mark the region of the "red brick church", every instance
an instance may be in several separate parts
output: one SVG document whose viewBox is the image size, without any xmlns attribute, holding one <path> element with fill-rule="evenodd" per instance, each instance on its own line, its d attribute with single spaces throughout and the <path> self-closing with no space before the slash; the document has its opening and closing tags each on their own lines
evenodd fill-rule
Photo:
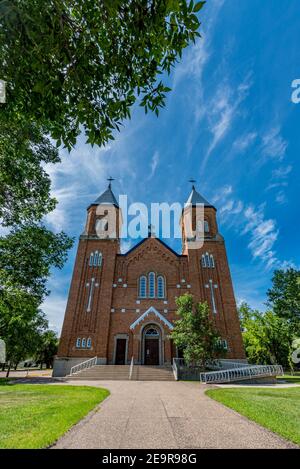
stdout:
<svg viewBox="0 0 300 469">
<path fill-rule="evenodd" d="M 216 217 L 216 208 L 201 196 L 193 186 L 184 210 L 190 210 L 193 225 L 196 229 L 196 236 L 192 239 L 188 237 L 183 215 L 181 219 L 182 241 L 182 255 L 176 252 L 150 232 L 148 236 L 126 253 L 121 253 L 120 247 L 121 217 L 119 205 L 113 193 L 110 182 L 106 191 L 93 203 L 88 207 L 86 226 L 80 238 L 58 352 L 54 368 L 54 376 L 63 376 L 68 374 L 72 366 L 96 356 L 98 364 L 129 364 L 133 356 L 134 364 L 153 365 L 166 365 L 171 363 L 173 357 L 177 357 L 179 352 L 174 345 L 170 336 L 176 316 L 175 298 L 187 292 L 192 293 L 196 301 L 207 301 L 211 309 L 211 313 L 227 351 L 226 357 L 230 359 L 244 359 L 244 353 L 238 316 L 224 240 L 219 232 Z M 198 239 L 197 228 L 202 225 L 202 240 L 201 247 L 197 248 L 192 244 Z M 198 220 L 196 208 L 200 203 L 202 207 L 202 220 Z M 113 222 L 114 228 L 108 233 L 108 225 Z"/>
</svg>

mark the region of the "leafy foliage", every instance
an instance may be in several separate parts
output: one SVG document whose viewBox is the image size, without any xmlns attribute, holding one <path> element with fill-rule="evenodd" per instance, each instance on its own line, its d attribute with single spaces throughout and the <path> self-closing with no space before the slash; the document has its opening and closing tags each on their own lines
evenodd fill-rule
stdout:
<svg viewBox="0 0 300 469">
<path fill-rule="evenodd" d="M 286 319 L 277 316 L 274 312 L 270 311 L 263 313 L 251 309 L 245 302 L 239 307 L 240 318 L 243 330 L 243 339 L 247 357 L 250 363 L 261 364 L 280 364 L 286 367 L 292 368 L 291 358 L 293 337 L 293 331 L 290 325 Z"/>
<path fill-rule="evenodd" d="M 43 227 L 35 224 L 28 224 L 14 228 L 6 237 L 0 237 L 0 285 L 7 290 L 18 290 L 34 297 L 36 301 L 41 302 L 48 293 L 46 286 L 46 282 L 52 267 L 61 268 L 66 260 L 66 253 L 72 244 L 72 240 L 63 232 L 55 234 Z"/>
<path fill-rule="evenodd" d="M 47 330 L 41 334 L 37 347 L 34 354 L 36 361 L 42 365 L 46 364 L 47 369 L 53 367 L 53 363 L 54 357 L 57 353 L 58 347 L 58 340 L 57 336 L 55 332 L 51 330 Z"/>
<path fill-rule="evenodd" d="M 267 294 L 268 296 L 268 306 L 272 308 L 277 316 L 288 320 L 291 324 L 295 332 L 296 333 L 300 334 L 300 271 L 291 268 L 286 270 L 275 270 L 272 280 L 272 288 L 268 290 Z"/>
<path fill-rule="evenodd" d="M 54 209 L 56 203 L 55 199 L 50 197 L 50 178 L 43 168 L 42 164 L 51 163 L 56 163 L 60 161 L 57 149 L 52 145 L 50 141 L 44 134 L 42 129 L 33 124 L 28 121 L 14 120 L 10 121 L 8 120 L 0 121 L 0 217 L 4 226 L 15 225 L 22 222 L 34 219 L 39 221 L 44 214 Z"/>
<path fill-rule="evenodd" d="M 9 365 L 13 364 L 17 364 L 22 360 L 33 354 L 40 340 L 40 334 L 47 326 L 47 321 L 43 313 L 38 310 L 38 301 L 31 295 L 17 289 L 8 291 L 3 289 L 0 292 L 0 337 L 6 342 L 6 358 Z"/>
<path fill-rule="evenodd" d="M 40 0 L 2 0 L 0 23 L 0 75 L 7 83 L 7 104 L 1 107 L 0 122 L 17 113 L 38 125 L 45 124 L 58 144 L 64 143 L 69 149 L 75 144 L 82 125 L 89 143 L 102 145 L 113 138 L 113 130 L 119 130 L 123 119 L 130 117 L 130 109 L 137 99 L 146 111 L 150 110 L 158 114 L 160 108 L 165 105 L 166 92 L 170 90 L 157 76 L 169 74 L 184 49 L 199 36 L 198 28 L 200 24 L 196 14 L 206 3 L 182 0 L 85 0 L 49 0 L 41 5 Z"/>
<path fill-rule="evenodd" d="M 177 314 L 179 318 L 175 323 L 171 336 L 176 346 L 182 348 L 185 361 L 189 364 L 199 364 L 204 370 L 206 362 L 214 358 L 224 351 L 220 345 L 220 338 L 210 317 L 210 312 L 207 303 L 201 303 L 195 304 L 192 294 L 184 294 L 176 299 L 176 303 L 178 307 Z"/>
</svg>

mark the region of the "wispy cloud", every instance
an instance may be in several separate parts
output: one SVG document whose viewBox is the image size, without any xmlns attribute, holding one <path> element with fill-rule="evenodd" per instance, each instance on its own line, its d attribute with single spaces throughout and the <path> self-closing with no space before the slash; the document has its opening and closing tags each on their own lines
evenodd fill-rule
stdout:
<svg viewBox="0 0 300 469">
<path fill-rule="evenodd" d="M 249 132 L 236 139 L 233 144 L 233 148 L 238 151 L 241 152 L 245 151 L 247 149 L 254 143 L 257 138 L 257 132 Z"/>
<path fill-rule="evenodd" d="M 232 186 L 224 186 L 216 197 L 222 204 L 219 211 L 220 217 L 228 226 L 232 226 L 240 235 L 248 238 L 248 242 L 247 246 L 253 259 L 262 262 L 267 270 L 276 266 L 279 262 L 275 248 L 275 244 L 278 238 L 279 231 L 275 220 L 265 216 L 265 203 L 257 206 L 234 197 Z"/>
<path fill-rule="evenodd" d="M 263 135 L 261 149 L 264 160 L 269 159 L 275 159 L 281 161 L 285 156 L 288 145 L 288 142 L 283 138 L 281 134 L 281 130 L 280 126 L 276 126 L 271 128 L 268 132 Z"/>
<path fill-rule="evenodd" d="M 292 170 L 291 164 L 286 166 L 281 166 L 273 170 L 270 182 L 266 189 L 267 191 L 274 190 L 274 189 L 279 191 L 275 195 L 275 201 L 279 204 L 285 204 L 288 200 L 286 194 L 284 190 L 288 185 L 288 177 Z"/>
<path fill-rule="evenodd" d="M 150 164 L 150 173 L 148 177 L 148 180 L 150 180 L 154 175 L 156 171 L 157 167 L 159 163 L 159 152 L 157 151 L 155 151 L 152 157 Z"/>
<path fill-rule="evenodd" d="M 217 146 L 224 138 L 231 128 L 233 121 L 237 116 L 238 112 L 237 112 L 240 105 L 246 98 L 252 83 L 251 74 L 247 74 L 244 80 L 236 89 L 232 86 L 229 85 L 228 80 L 226 80 L 218 87 L 215 95 L 207 107 L 208 128 L 212 138 L 207 151 L 202 161 L 201 170 L 203 172 L 210 156 Z"/>
<path fill-rule="evenodd" d="M 287 203 L 287 197 L 284 191 L 282 190 L 277 193 L 275 198 L 276 202 L 280 204 L 280 205 L 283 204 Z"/>
<path fill-rule="evenodd" d="M 187 150 L 189 155 L 192 150 L 193 146 L 198 135 L 198 124 L 206 115 L 207 105 L 205 93 L 205 81 L 203 75 L 213 53 L 212 41 L 213 39 L 214 28 L 219 16 L 219 14 L 226 0 L 210 0 L 205 6 L 201 13 L 201 17 L 202 25 L 200 30 L 201 34 L 201 38 L 196 41 L 195 45 L 189 47 L 185 53 L 182 62 L 176 68 L 173 78 L 172 87 L 174 91 L 181 83 L 189 81 L 188 92 L 185 99 L 193 119 L 189 127 L 189 132 L 187 136 Z M 183 91 L 186 92 L 186 84 Z"/>
</svg>

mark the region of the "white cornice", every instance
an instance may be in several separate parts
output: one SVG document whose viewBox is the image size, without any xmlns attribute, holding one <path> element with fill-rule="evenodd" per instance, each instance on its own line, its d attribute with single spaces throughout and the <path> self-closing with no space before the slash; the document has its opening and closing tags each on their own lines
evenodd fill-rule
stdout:
<svg viewBox="0 0 300 469">
<path fill-rule="evenodd" d="M 174 327 L 171 322 L 166 319 L 162 314 L 153 307 L 152 306 L 147 310 L 140 316 L 130 325 L 130 329 L 132 330 L 141 322 L 151 313 L 152 313 L 156 316 L 157 316 L 171 331 Z"/>
</svg>

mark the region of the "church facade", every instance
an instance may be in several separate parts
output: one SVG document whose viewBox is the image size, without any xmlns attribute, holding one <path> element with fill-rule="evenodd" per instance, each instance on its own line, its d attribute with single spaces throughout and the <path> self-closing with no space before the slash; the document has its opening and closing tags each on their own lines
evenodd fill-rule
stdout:
<svg viewBox="0 0 300 469">
<path fill-rule="evenodd" d="M 182 255 L 176 252 L 150 232 L 148 236 L 126 253 L 120 251 L 121 216 L 119 206 L 109 182 L 107 190 L 93 203 L 88 207 L 85 230 L 80 237 L 64 320 L 58 353 L 54 367 L 54 376 L 65 376 L 74 365 L 96 356 L 98 364 L 130 364 L 132 357 L 135 364 L 152 365 L 168 365 L 179 353 L 170 336 L 176 319 L 176 297 L 190 292 L 196 301 L 208 303 L 215 325 L 227 350 L 226 359 L 245 359 L 239 321 L 224 240 L 218 230 L 215 207 L 202 197 L 194 186 L 183 211 L 189 210 L 196 237 L 189 239 L 183 215 L 181 219 L 182 241 Z M 198 238 L 197 231 L 201 225 L 201 242 L 199 246 L 194 244 Z M 202 207 L 201 220 L 197 218 L 197 205 Z"/>
</svg>

